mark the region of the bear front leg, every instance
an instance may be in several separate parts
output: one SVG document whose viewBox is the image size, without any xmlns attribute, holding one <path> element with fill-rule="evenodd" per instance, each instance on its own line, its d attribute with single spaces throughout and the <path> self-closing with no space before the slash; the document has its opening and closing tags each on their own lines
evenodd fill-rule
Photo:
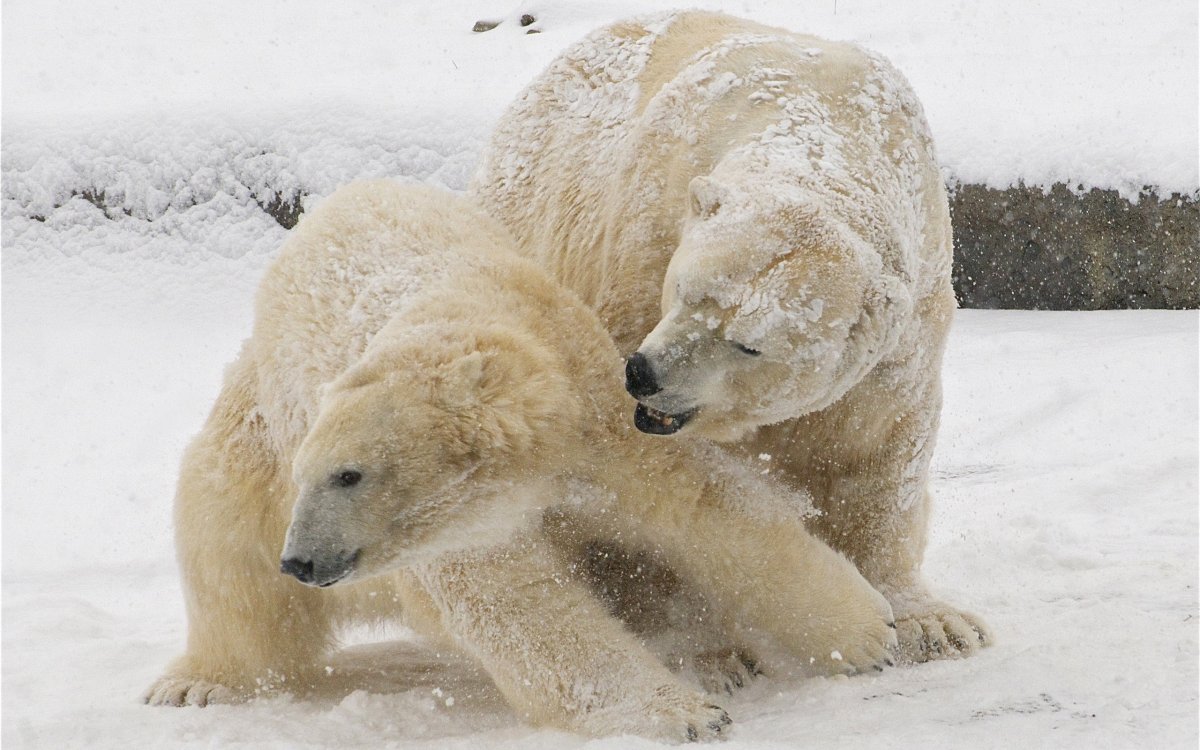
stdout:
<svg viewBox="0 0 1200 750">
<path fill-rule="evenodd" d="M 254 416 L 250 385 L 240 377 L 248 368 L 242 362 L 231 368 L 228 382 L 204 429 L 186 451 L 176 494 L 175 533 L 188 621 L 187 649 L 145 693 L 144 702 L 155 705 L 201 705 L 245 700 L 261 690 L 305 685 L 315 662 L 330 642 L 329 597 L 279 573 L 279 554 L 288 520 L 287 482 L 281 479 L 260 420 Z"/>
<path fill-rule="evenodd" d="M 544 516 L 542 529 L 560 559 L 566 560 L 595 598 L 672 671 L 697 683 L 709 694 L 730 694 L 747 685 L 762 672 L 758 669 L 756 656 L 742 644 L 733 643 L 725 621 L 713 616 L 712 607 L 702 591 L 682 580 L 659 555 L 642 550 L 630 550 L 610 540 L 625 536 L 612 528 L 597 528 L 592 514 L 560 506 Z"/>
<path fill-rule="evenodd" d="M 726 712 L 699 692 L 683 685 L 602 607 L 549 552 L 543 538 L 528 537 L 489 551 L 450 555 L 418 568 L 417 575 L 442 614 L 442 625 L 465 650 L 478 658 L 515 710 L 526 720 L 593 736 L 605 736 L 629 733 L 674 742 L 716 739 L 726 735 L 731 722 Z"/>
<path fill-rule="evenodd" d="M 851 562 L 808 533 L 799 521 L 763 521 L 732 510 L 718 496 L 731 488 L 711 484 L 705 489 L 709 496 L 680 524 L 654 524 L 655 529 L 679 529 L 687 531 L 681 538 L 660 532 L 656 539 L 672 568 L 700 589 L 731 621 L 731 631 L 761 656 L 777 656 L 775 663 L 791 663 L 807 674 L 852 674 L 891 666 L 897 636 L 891 608 L 883 596 L 868 583 Z"/>
<path fill-rule="evenodd" d="M 893 608 L 897 630 L 899 656 L 905 661 L 915 663 L 939 659 L 969 656 L 994 642 L 991 631 L 981 617 L 940 600 L 928 591 L 919 570 L 929 504 L 927 489 L 921 488 L 912 506 L 887 520 L 893 533 L 871 535 L 879 528 L 872 525 L 862 528 L 855 523 L 857 518 L 841 519 L 839 527 L 843 532 L 844 549 L 855 558 L 861 571 L 887 599 Z M 831 519 L 821 518 L 818 523 L 829 524 Z"/>
<path fill-rule="evenodd" d="M 910 663 L 969 656 L 992 644 L 994 637 L 983 618 L 939 599 L 929 592 L 920 571 L 931 503 L 927 487 L 921 486 L 876 495 L 863 490 L 863 486 L 874 488 L 882 484 L 876 478 L 847 474 L 833 482 L 829 502 L 818 507 L 831 508 L 827 515 L 815 520 L 815 525 L 823 527 L 836 547 L 839 543 L 867 578 L 889 601 L 895 614 L 900 658 Z M 856 507 L 847 507 L 853 497 Z"/>
<path fill-rule="evenodd" d="M 911 392 L 930 394 L 916 400 L 917 408 L 887 417 L 886 437 L 866 451 L 826 451 L 819 459 L 791 472 L 798 484 L 810 487 L 820 514 L 809 525 L 822 538 L 851 559 L 867 579 L 891 602 L 896 619 L 901 657 L 913 662 L 970 655 L 992 642 L 991 632 L 981 618 L 937 599 L 927 589 L 919 571 L 926 543 L 931 503 L 927 486 L 928 468 L 933 451 L 941 403 L 939 382 L 935 381 Z M 872 377 L 827 414 L 810 417 L 795 433 L 827 434 L 828 420 L 852 424 L 854 413 L 878 413 L 879 399 L 895 390 L 892 383 L 877 384 Z M 877 404 L 874 412 L 867 408 L 870 403 Z"/>
</svg>

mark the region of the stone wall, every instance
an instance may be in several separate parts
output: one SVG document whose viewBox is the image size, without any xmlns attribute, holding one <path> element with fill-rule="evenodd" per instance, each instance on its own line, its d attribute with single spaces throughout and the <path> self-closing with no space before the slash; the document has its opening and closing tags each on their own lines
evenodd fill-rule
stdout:
<svg viewBox="0 0 1200 750">
<path fill-rule="evenodd" d="M 951 187 L 950 202 L 954 234 L 954 284 L 960 305 L 965 308 L 1072 310 L 1143 308 L 1200 309 L 1200 193 L 1162 197 L 1146 190 L 1135 203 L 1110 190 L 1073 191 L 1059 183 L 1047 190 L 1024 186 L 1000 190 L 970 183 Z M 288 190 L 279 189 L 271 179 L 243 182 L 240 173 L 233 173 L 226 181 L 239 200 L 247 196 L 284 228 L 291 229 L 299 220 L 312 191 L 290 179 Z M 103 210 L 110 219 L 156 220 L 154 214 L 119 191 L 112 196 L 103 188 L 72 189 L 69 198 L 80 197 Z M 14 211 L 38 221 L 47 221 L 46 210 L 28 204 L 25 194 L 11 190 L 18 180 L 5 180 L 5 213 Z M 169 206 L 187 208 L 186 196 L 175 195 Z"/>
<path fill-rule="evenodd" d="M 1122 198 L 1116 191 L 1095 189 L 1077 194 L 1060 183 L 1045 191 L 1037 186 L 997 190 L 978 185 L 962 185 L 952 189 L 951 200 L 955 250 L 954 281 L 960 304 L 967 308 L 1075 310 L 1138 308 L 1200 308 L 1200 206 L 1195 195 L 1160 197 L 1148 190 L 1135 203 Z"/>
</svg>

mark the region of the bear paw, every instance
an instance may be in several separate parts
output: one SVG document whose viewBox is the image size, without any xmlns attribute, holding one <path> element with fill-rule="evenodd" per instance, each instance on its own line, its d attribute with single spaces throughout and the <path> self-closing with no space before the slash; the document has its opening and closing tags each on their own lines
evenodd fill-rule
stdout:
<svg viewBox="0 0 1200 750">
<path fill-rule="evenodd" d="M 871 586 L 855 572 L 858 584 L 845 593 L 830 610 L 842 614 L 837 617 L 808 622 L 804 627 L 796 628 L 789 641 L 794 654 L 805 660 L 804 671 L 812 675 L 851 675 L 883 671 L 884 667 L 894 666 L 897 647 L 897 630 L 892 607 L 885 596 Z"/>
<path fill-rule="evenodd" d="M 732 723 L 730 716 L 723 708 L 710 702 L 704 696 L 680 690 L 665 696 L 661 690 L 656 703 L 649 708 L 649 719 L 655 728 L 652 734 L 671 742 L 691 742 L 712 741 L 725 738 Z"/>
<path fill-rule="evenodd" d="M 992 643 L 993 637 L 985 622 L 976 615 L 959 610 L 932 598 L 913 600 L 898 597 L 894 601 L 900 655 L 903 660 L 913 663 L 942 659 L 967 657 Z"/>
<path fill-rule="evenodd" d="M 195 676 L 167 674 L 158 679 L 143 696 L 143 702 L 149 705 L 162 706 L 194 706 L 203 707 L 210 704 L 228 704 L 240 702 L 238 694 L 227 686 Z"/>
<path fill-rule="evenodd" d="M 755 659 L 744 651 L 731 648 L 695 655 L 691 661 L 691 671 L 704 690 L 709 693 L 724 693 L 732 695 L 735 689 L 744 687 L 755 677 L 762 674 Z"/>
<path fill-rule="evenodd" d="M 584 731 L 599 736 L 610 736 L 616 734 L 633 734 L 652 739 L 674 743 L 712 741 L 725 738 L 729 733 L 732 721 L 727 712 L 700 693 L 675 684 L 655 688 L 649 701 L 637 706 L 612 706 L 601 714 L 594 714 Z"/>
<path fill-rule="evenodd" d="M 846 628 L 838 642 L 827 650 L 818 654 L 813 664 L 826 674 L 838 674 L 851 675 L 882 671 L 886 667 L 894 666 L 898 646 L 897 625 L 892 619 L 889 611 L 886 616 L 852 628 Z"/>
</svg>

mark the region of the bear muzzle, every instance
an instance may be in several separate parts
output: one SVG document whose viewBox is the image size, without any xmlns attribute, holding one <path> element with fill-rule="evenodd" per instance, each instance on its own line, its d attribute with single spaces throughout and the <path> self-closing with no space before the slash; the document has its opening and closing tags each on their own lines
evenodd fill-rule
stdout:
<svg viewBox="0 0 1200 750">
<path fill-rule="evenodd" d="M 641 400 L 661 393 L 663 388 L 650 361 L 642 352 L 638 351 L 628 357 L 626 364 L 626 378 L 625 387 L 628 393 L 640 401 L 634 413 L 634 425 L 644 433 L 658 435 L 668 435 L 673 434 L 683 427 L 697 412 L 697 408 L 675 413 L 666 412 L 646 405 Z"/>
<path fill-rule="evenodd" d="M 361 550 L 355 550 L 352 554 L 340 553 L 330 558 L 320 559 L 307 558 L 298 556 L 286 557 L 281 560 L 280 572 L 286 575 L 291 575 L 304 584 L 319 587 L 331 586 L 347 578 L 356 568 Z"/>
</svg>

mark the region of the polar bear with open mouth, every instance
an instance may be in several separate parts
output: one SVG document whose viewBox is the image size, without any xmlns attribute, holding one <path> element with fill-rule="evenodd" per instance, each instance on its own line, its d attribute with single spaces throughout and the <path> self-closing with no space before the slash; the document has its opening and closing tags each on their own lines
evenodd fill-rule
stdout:
<svg viewBox="0 0 1200 750">
<path fill-rule="evenodd" d="M 734 453 L 769 457 L 772 472 L 811 492 L 821 513 L 809 527 L 852 560 L 895 609 L 903 655 L 918 661 L 973 653 L 992 638 L 982 619 L 934 598 L 919 575 L 930 508 L 927 479 L 941 408 L 940 365 L 955 303 L 950 277 L 952 245 L 947 199 L 922 110 L 905 79 L 884 58 L 859 48 L 708 12 L 685 12 L 615 23 L 570 47 L 520 95 L 499 123 L 470 188 L 479 201 L 515 234 L 523 250 L 595 309 L 627 358 L 627 390 L 640 401 L 632 418 L 644 433 L 721 440 Z"/>
</svg>

